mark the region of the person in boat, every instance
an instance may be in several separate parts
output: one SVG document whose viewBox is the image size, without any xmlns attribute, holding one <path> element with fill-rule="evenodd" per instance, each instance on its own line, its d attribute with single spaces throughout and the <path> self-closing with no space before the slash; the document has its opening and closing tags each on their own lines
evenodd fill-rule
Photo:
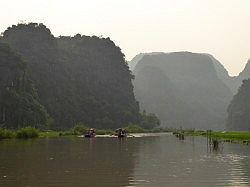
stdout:
<svg viewBox="0 0 250 187">
<path fill-rule="evenodd" d="M 95 130 L 93 128 L 89 128 L 91 129 L 88 129 L 87 134 L 86 132 L 85 137 L 94 137 L 95 135 Z"/>
<path fill-rule="evenodd" d="M 127 134 L 125 129 L 120 128 L 116 130 L 117 136 L 120 137 L 126 137 Z"/>
</svg>

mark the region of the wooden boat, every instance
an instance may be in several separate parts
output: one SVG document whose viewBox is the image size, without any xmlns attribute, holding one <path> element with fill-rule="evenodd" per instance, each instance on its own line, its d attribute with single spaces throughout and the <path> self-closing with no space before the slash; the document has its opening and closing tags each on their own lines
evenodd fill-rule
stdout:
<svg viewBox="0 0 250 187">
<path fill-rule="evenodd" d="M 128 136 L 125 134 L 118 134 L 117 137 L 120 138 L 124 138 Z"/>
<path fill-rule="evenodd" d="M 122 138 L 127 137 L 127 134 L 125 130 L 121 128 L 117 129 L 116 129 L 115 133 L 116 131 L 116 135 L 118 138 Z"/>
<path fill-rule="evenodd" d="M 91 130 L 90 128 L 84 136 L 86 138 L 93 138 L 95 136 L 95 132 L 93 128 L 91 128 Z"/>
<path fill-rule="evenodd" d="M 84 137 L 87 138 L 92 138 L 96 135 L 89 134 L 85 134 Z"/>
</svg>

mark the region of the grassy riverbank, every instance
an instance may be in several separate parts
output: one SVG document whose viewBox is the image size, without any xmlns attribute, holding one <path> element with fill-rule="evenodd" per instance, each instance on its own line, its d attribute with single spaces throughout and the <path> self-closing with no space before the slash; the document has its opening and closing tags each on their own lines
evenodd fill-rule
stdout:
<svg viewBox="0 0 250 187">
<path fill-rule="evenodd" d="M 50 131 L 52 130 L 47 131 L 43 131 L 39 133 L 39 137 L 49 137 L 68 136 L 77 136 L 85 134 L 87 131 L 89 129 L 83 126 L 77 126 L 73 128 L 65 131 Z M 141 126 L 133 125 L 129 125 L 129 126 L 122 128 L 125 129 L 127 133 L 156 133 L 165 132 L 169 132 L 169 130 L 165 129 L 158 128 L 152 129 L 146 129 L 139 127 Z M 113 135 L 115 134 L 115 130 L 111 129 L 95 129 L 96 136 L 97 135 Z"/>
<path fill-rule="evenodd" d="M 243 131 L 241 132 L 212 132 L 211 135 L 212 137 L 225 139 L 230 140 L 249 140 L 250 142 L 250 131 Z"/>
<path fill-rule="evenodd" d="M 208 136 L 212 138 L 216 138 L 223 139 L 226 141 L 241 141 L 245 142 L 250 143 L 250 131 L 204 131 L 186 130 L 177 130 L 173 132 L 176 133 L 181 133 L 185 135 L 186 136 Z"/>
<path fill-rule="evenodd" d="M 28 127 L 12 130 L 14 129 L 8 129 L 0 128 L 0 140 L 3 139 L 10 139 L 15 138 L 19 139 L 38 138 L 52 137 L 69 136 L 77 136 L 85 134 L 89 128 L 83 125 L 79 124 L 72 128 L 64 131 L 43 130 L 39 130 L 32 127 Z M 157 128 L 153 129 L 145 129 L 137 125 L 127 125 L 129 126 L 123 128 L 129 133 L 153 133 L 164 132 L 168 132 L 168 130 L 166 129 Z M 99 135 L 113 135 L 115 134 L 115 130 L 111 129 L 95 129 L 96 134 Z"/>
<path fill-rule="evenodd" d="M 9 139 L 13 138 L 22 139 L 35 138 L 39 137 L 39 130 L 32 127 L 23 127 L 25 128 L 14 129 L 16 130 L 10 129 L 6 129 L 0 128 L 0 140 L 3 139 Z"/>
<path fill-rule="evenodd" d="M 250 144 L 250 131 L 233 131 L 229 132 L 223 131 L 206 131 L 188 130 L 190 129 L 185 130 L 161 129 L 162 128 L 148 129 L 144 129 L 139 126 L 135 125 L 130 125 L 126 127 L 123 128 L 129 133 L 150 133 L 167 132 L 171 131 L 174 134 L 182 134 L 185 136 L 208 136 L 212 138 L 217 138 L 222 139 L 226 141 L 232 142 L 233 141 L 241 141 L 244 143 Z M 15 138 L 19 139 L 38 138 L 52 137 L 69 136 L 77 136 L 85 134 L 89 128 L 85 126 L 81 125 L 76 125 L 76 126 L 68 130 L 63 131 L 43 130 L 39 130 L 32 127 L 27 127 L 13 130 L 11 129 L 6 129 L 0 128 L 0 140 L 3 139 L 10 139 Z M 115 134 L 115 130 L 111 129 L 95 129 L 97 135 L 113 135 Z"/>
</svg>

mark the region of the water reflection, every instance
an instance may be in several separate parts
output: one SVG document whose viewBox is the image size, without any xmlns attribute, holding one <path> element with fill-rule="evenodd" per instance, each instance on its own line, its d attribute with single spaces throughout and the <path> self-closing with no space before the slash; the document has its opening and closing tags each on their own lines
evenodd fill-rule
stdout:
<svg viewBox="0 0 250 187">
<path fill-rule="evenodd" d="M 227 149 L 226 151 L 228 152 L 227 159 L 230 160 L 230 163 L 229 163 L 231 167 L 229 171 L 230 175 L 232 179 L 230 180 L 231 184 L 229 185 L 234 186 L 238 186 L 249 187 L 250 185 L 250 164 L 249 151 L 250 147 L 248 146 L 242 146 L 240 147 L 236 145 L 238 144 L 231 144 L 231 145 L 226 147 Z"/>
<path fill-rule="evenodd" d="M 130 142 L 129 140 L 119 141 L 118 139 L 108 138 L 84 139 L 71 139 L 64 138 L 60 139 L 48 139 L 46 142 L 43 138 L 32 143 L 24 144 L 20 142 L 14 142 L 6 144 L 0 142 L 0 161 L 0 186 L 127 186 L 133 171 L 134 165 L 135 154 L 138 149 L 138 142 L 136 141 Z"/>
<path fill-rule="evenodd" d="M 250 147 L 245 145 L 219 142 L 218 149 L 207 151 L 207 138 L 197 137 L 187 137 L 183 140 L 179 140 L 175 136 L 169 135 L 163 136 L 121 139 L 113 138 L 100 138 L 88 139 L 72 138 L 38 139 L 34 141 L 0 141 L 0 186 L 131 186 L 150 186 L 154 187 L 169 186 L 173 187 L 178 186 L 188 187 L 213 186 L 249 186 L 250 178 Z"/>
<path fill-rule="evenodd" d="M 185 141 L 180 141 L 172 136 L 160 137 L 160 140 L 154 141 L 154 139 L 148 140 L 143 140 L 138 157 L 140 161 L 135 167 L 133 180 L 130 184 L 130 186 L 188 186 L 196 187 L 203 186 L 242 186 L 246 185 L 249 186 L 250 178 L 250 170 L 249 172 L 250 164 L 250 149 L 246 146 L 238 144 L 222 143 L 217 147 L 208 152 L 206 145 L 206 138 L 196 137 L 189 137 L 185 138 Z M 233 151 L 231 150 L 236 146 L 238 150 Z M 243 160 L 245 163 L 241 164 Z"/>
</svg>

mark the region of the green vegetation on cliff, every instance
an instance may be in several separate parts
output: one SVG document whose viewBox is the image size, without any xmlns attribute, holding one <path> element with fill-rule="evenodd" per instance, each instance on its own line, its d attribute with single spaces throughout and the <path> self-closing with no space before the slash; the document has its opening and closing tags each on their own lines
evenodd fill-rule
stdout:
<svg viewBox="0 0 250 187">
<path fill-rule="evenodd" d="M 6 44 L 0 43 L 0 127 L 9 128 L 18 128 L 30 125 L 34 127 L 44 129 L 48 123 L 48 115 L 44 107 L 40 103 L 36 91 L 32 82 L 30 79 L 29 73 L 27 69 L 26 64 L 22 59 L 21 56 L 16 53 Z"/>
<path fill-rule="evenodd" d="M 243 80 L 243 84 L 242 85 L 239 89 L 237 94 L 233 97 L 233 99 L 230 104 L 228 108 L 227 128 L 227 129 L 232 130 L 249 131 L 250 129 L 250 79 L 246 80 Z"/>
<path fill-rule="evenodd" d="M 126 124 L 139 122 L 139 106 L 134 97 L 133 88 L 131 81 L 133 77 L 130 72 L 120 49 L 108 38 L 91 37 L 78 34 L 73 37 L 62 36 L 56 39 L 47 27 L 42 24 L 32 23 L 28 24 L 18 24 L 8 28 L 3 34 L 1 41 L 9 44 L 11 48 L 17 51 L 27 63 L 34 86 L 37 90 L 37 95 L 41 103 L 46 109 L 51 117 L 51 124 L 50 128 L 59 130 L 72 128 L 74 124 L 81 122 L 96 128 L 115 128 L 120 127 Z M 28 97 L 22 92 L 16 96 L 16 92 L 12 93 L 8 103 L 9 104 Z M 33 108 L 40 106 L 40 113 L 45 111 L 34 97 L 30 97 L 29 102 L 37 104 Z M 6 57 L 4 56 L 0 57 L 1 63 L 4 63 Z M 36 115 L 35 120 L 40 120 L 43 118 Z M 28 123 L 32 120 L 27 120 L 27 125 L 33 125 L 33 123 Z M 4 88 L 0 88 L 1 93 Z M 29 117 L 34 116 L 29 113 Z M 22 103 L 20 107 L 24 108 Z"/>
</svg>

